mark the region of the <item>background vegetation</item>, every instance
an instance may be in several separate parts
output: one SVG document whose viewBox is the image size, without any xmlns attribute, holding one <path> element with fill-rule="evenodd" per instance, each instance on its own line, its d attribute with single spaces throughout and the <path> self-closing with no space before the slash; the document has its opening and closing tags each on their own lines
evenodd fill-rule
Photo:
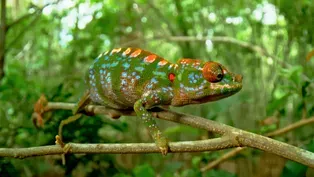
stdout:
<svg viewBox="0 0 314 177">
<path fill-rule="evenodd" d="M 237 73 L 241 73 L 244 77 L 243 90 L 234 96 L 220 101 L 206 104 L 189 106 L 175 110 L 212 119 L 239 128 L 258 133 L 266 133 L 297 121 L 311 117 L 314 113 L 314 79 L 313 60 L 306 60 L 307 55 L 314 49 L 314 5 L 311 0 L 264 0 L 240 1 L 226 0 L 222 1 L 210 0 L 131 0 L 127 1 L 117 0 L 63 0 L 55 1 L 49 0 L 1 0 L 2 4 L 6 1 L 6 8 L 1 8 L 1 16 L 6 15 L 6 21 L 1 18 L 0 53 L 0 71 L 4 71 L 5 75 L 0 74 L 0 147 L 27 147 L 54 144 L 54 137 L 57 133 L 58 123 L 72 114 L 68 111 L 57 111 L 45 117 L 50 120 L 45 123 L 44 128 L 36 129 L 31 120 L 34 102 L 44 93 L 50 101 L 73 102 L 77 101 L 84 91 L 83 77 L 87 68 L 100 53 L 115 47 L 126 46 L 140 47 L 158 54 L 173 62 L 183 57 L 197 58 L 218 61 Z M 62 167 L 60 156 L 51 156 L 32 158 L 23 160 L 0 158 L 0 176 L 157 176 L 297 176 L 314 175 L 314 171 L 307 167 L 264 152 L 250 149 L 242 152 L 215 167 L 217 168 L 203 172 L 199 171 L 201 167 L 222 156 L 226 151 L 199 153 L 170 154 L 163 158 L 160 154 L 132 155 L 68 155 L 66 165 Z M 101 116 L 85 117 L 65 127 L 64 132 L 65 141 L 85 143 L 151 142 L 149 135 L 139 119 L 132 117 L 123 117 L 118 120 L 111 120 Z M 171 141 L 204 139 L 212 136 L 210 133 L 185 126 L 167 122 L 159 121 L 160 126 Z M 276 139 L 310 150 L 314 152 L 314 136 L 313 125 L 308 125 L 302 128 L 286 134 Z M 226 36 L 225 41 L 213 40 L 218 36 Z M 241 42 L 232 42 L 236 39 Z"/>
</svg>

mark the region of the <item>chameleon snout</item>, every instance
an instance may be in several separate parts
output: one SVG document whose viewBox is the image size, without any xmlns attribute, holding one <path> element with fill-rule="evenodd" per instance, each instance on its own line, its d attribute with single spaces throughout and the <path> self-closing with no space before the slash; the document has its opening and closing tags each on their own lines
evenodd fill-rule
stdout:
<svg viewBox="0 0 314 177">
<path fill-rule="evenodd" d="M 243 78 L 243 76 L 239 74 L 237 74 L 233 77 L 233 81 L 241 83 Z"/>
</svg>

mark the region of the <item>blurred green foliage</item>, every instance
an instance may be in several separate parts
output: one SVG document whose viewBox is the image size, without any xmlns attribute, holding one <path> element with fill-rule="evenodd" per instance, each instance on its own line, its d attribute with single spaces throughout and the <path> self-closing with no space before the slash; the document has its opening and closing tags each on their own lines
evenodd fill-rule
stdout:
<svg viewBox="0 0 314 177">
<path fill-rule="evenodd" d="M 33 126 L 31 119 L 34 104 L 41 94 L 45 94 L 49 101 L 76 102 L 84 91 L 84 75 L 87 68 L 100 53 L 115 47 L 126 46 L 140 47 L 158 54 L 173 62 L 183 57 L 188 57 L 219 61 L 232 71 L 244 75 L 244 84 L 241 92 L 229 98 L 216 102 L 200 105 L 194 105 L 174 110 L 208 118 L 246 130 L 264 133 L 287 125 L 302 119 L 314 116 L 314 80 L 313 59 L 306 63 L 306 56 L 314 47 L 314 5 L 311 0 L 294 1 L 290 0 L 217 1 L 169 0 L 134 0 L 130 1 L 98 0 L 75 0 L 63 1 L 47 6 L 41 13 L 39 9 L 53 0 L 7 1 L 7 22 L 11 24 L 25 15 L 30 15 L 9 28 L 6 37 L 6 53 L 5 76 L 0 82 L 0 147 L 27 147 L 54 144 L 54 138 L 60 121 L 71 115 L 70 111 L 56 111 L 49 115 L 50 119 L 41 130 Z M 66 165 L 62 167 L 60 156 L 35 157 L 23 160 L 11 159 L 0 159 L 0 176 L 111 176 L 120 177 L 137 176 L 203 176 L 207 177 L 226 176 L 251 176 L 263 169 L 267 171 L 258 160 L 263 152 L 251 150 L 238 155 L 213 170 L 201 173 L 200 168 L 220 156 L 226 151 L 199 153 L 170 154 L 163 158 L 160 154 L 130 155 L 68 155 Z M 124 117 L 117 120 L 111 120 L 101 116 L 85 117 L 65 127 L 64 132 L 64 141 L 85 143 L 148 142 L 152 141 L 140 121 L 134 117 Z M 204 139 L 211 137 L 207 132 L 189 127 L 166 122 L 158 121 L 163 130 L 172 141 Z M 309 125 L 280 137 L 281 140 L 313 151 L 313 125 Z M 247 42 L 252 46 L 259 46 L 266 50 L 261 53 L 229 42 L 195 41 L 175 41 L 168 38 L 172 36 L 186 36 L 205 37 L 226 36 Z M 288 161 L 280 170 L 282 176 L 304 176 L 310 173 L 308 168 L 297 163 Z M 268 117 L 274 118 L 276 123 L 264 123 Z M 238 163 L 240 159 L 250 166 L 244 168 Z"/>
</svg>

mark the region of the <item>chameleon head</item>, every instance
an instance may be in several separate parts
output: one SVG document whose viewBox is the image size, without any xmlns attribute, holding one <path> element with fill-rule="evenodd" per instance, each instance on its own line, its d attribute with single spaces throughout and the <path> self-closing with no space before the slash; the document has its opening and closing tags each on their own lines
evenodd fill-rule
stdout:
<svg viewBox="0 0 314 177">
<path fill-rule="evenodd" d="M 205 88 L 205 93 L 204 97 L 200 98 L 196 98 L 198 103 L 199 102 L 205 102 L 218 100 L 232 95 L 236 93 L 242 89 L 242 75 L 232 73 L 228 71 L 225 67 L 220 64 L 215 62 L 210 61 L 205 63 L 202 69 L 202 74 L 204 78 L 207 82 Z"/>
<path fill-rule="evenodd" d="M 198 104 L 218 100 L 232 95 L 236 93 L 241 90 L 242 86 L 242 76 L 238 74 L 230 73 L 225 67 L 220 64 L 216 62 L 210 61 L 206 62 L 199 60 L 187 59 L 183 59 L 178 62 L 178 76 L 175 81 L 174 86 L 176 91 L 174 97 L 172 101 L 172 105 L 176 106 L 180 106 L 188 104 Z"/>
</svg>

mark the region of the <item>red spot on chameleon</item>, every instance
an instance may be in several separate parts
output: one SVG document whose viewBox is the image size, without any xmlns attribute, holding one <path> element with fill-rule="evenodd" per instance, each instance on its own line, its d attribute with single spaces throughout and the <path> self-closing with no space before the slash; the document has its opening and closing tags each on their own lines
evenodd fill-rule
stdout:
<svg viewBox="0 0 314 177">
<path fill-rule="evenodd" d="M 171 73 L 168 75 L 168 79 L 172 82 L 173 82 L 175 78 L 175 74 Z"/>
</svg>

